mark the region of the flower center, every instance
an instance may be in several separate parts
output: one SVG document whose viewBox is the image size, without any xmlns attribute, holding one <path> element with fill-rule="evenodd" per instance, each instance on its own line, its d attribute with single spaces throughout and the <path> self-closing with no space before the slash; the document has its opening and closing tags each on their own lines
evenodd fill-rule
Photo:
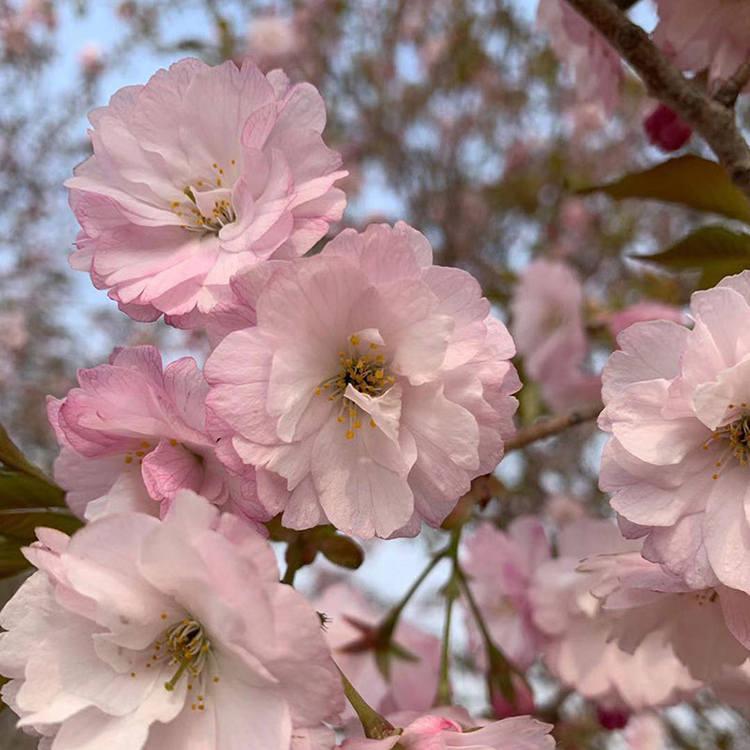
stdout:
<svg viewBox="0 0 750 750">
<path fill-rule="evenodd" d="M 186 185 L 182 190 L 188 201 L 175 200 L 171 202 L 170 206 L 173 212 L 183 221 L 182 228 L 204 234 L 212 234 L 217 235 L 225 225 L 230 224 L 236 220 L 236 214 L 230 200 L 231 193 L 226 184 L 227 180 L 225 173 L 225 169 L 215 162 L 212 167 L 214 173 L 210 178 L 196 180 L 194 185 Z M 236 160 L 232 159 L 231 164 L 233 169 L 236 165 Z"/>
<path fill-rule="evenodd" d="M 339 352 L 339 360 L 340 368 L 337 374 L 322 382 L 315 390 L 316 396 L 327 392 L 329 401 L 341 400 L 341 404 L 337 421 L 342 424 L 347 423 L 346 439 L 354 439 L 357 430 L 361 428 L 360 411 L 358 405 L 344 396 L 349 384 L 358 392 L 371 397 L 377 397 L 386 392 L 395 381 L 395 377 L 388 373 L 384 354 L 378 352 L 380 345 L 374 342 L 367 343 L 365 347 L 359 335 L 353 334 L 349 339 L 349 350 Z M 370 427 L 377 427 L 376 422 L 370 418 Z"/>
<path fill-rule="evenodd" d="M 165 683 L 165 689 L 172 691 L 179 681 L 186 673 L 193 677 L 199 677 L 203 671 L 210 649 L 210 643 L 200 623 L 191 618 L 186 618 L 167 629 L 164 635 L 164 645 L 171 664 L 177 665 L 177 669 L 171 680 Z"/>
<path fill-rule="evenodd" d="M 742 466 L 747 466 L 750 455 L 750 414 L 745 414 L 732 422 L 714 430 L 710 440 L 704 444 L 704 451 L 708 449 L 713 441 L 721 441 L 726 443 L 725 448 L 720 457 L 715 463 L 716 470 L 721 470 L 732 456 Z M 719 473 L 718 471 L 711 476 L 714 480 L 718 479 Z M 729 408 L 735 408 L 730 403 Z M 740 405 L 744 408 L 746 404 Z"/>
<path fill-rule="evenodd" d="M 211 654 L 211 643 L 201 623 L 188 615 L 183 619 L 167 628 L 159 638 L 152 644 L 153 652 L 144 666 L 149 669 L 166 661 L 168 666 L 174 667 L 175 671 L 170 680 L 164 683 L 165 690 L 172 692 L 184 676 L 187 680 L 188 693 L 195 691 L 191 704 L 191 711 L 204 711 L 206 698 L 206 674 Z M 211 683 L 218 683 L 221 679 L 216 675 L 211 678 Z M 162 613 L 160 617 L 166 621 L 168 614 Z M 130 676 L 134 678 L 138 675 L 134 670 Z"/>
</svg>

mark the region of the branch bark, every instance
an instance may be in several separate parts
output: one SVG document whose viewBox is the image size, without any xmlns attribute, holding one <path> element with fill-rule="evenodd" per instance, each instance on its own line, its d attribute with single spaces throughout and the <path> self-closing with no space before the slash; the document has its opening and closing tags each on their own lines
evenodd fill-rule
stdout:
<svg viewBox="0 0 750 750">
<path fill-rule="evenodd" d="M 525 447 L 530 444 L 558 434 L 572 427 L 594 420 L 602 410 L 602 404 L 598 403 L 579 410 L 546 419 L 520 430 L 505 443 L 505 454 Z"/>
<path fill-rule="evenodd" d="M 728 105 L 713 98 L 692 81 L 687 79 L 661 52 L 642 28 L 635 24 L 610 0 L 566 0 L 570 5 L 585 18 L 615 47 L 641 78 L 651 95 L 669 105 L 704 138 L 737 186 L 750 198 L 750 148 L 738 128 L 732 103 Z M 744 76 L 741 68 L 737 75 Z"/>
</svg>

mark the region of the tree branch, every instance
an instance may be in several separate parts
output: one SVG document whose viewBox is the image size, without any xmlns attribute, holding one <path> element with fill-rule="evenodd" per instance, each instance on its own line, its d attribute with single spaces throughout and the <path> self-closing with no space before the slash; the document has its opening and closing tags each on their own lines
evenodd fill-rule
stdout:
<svg viewBox="0 0 750 750">
<path fill-rule="evenodd" d="M 520 430 L 505 443 L 505 454 L 523 448 L 532 443 L 558 434 L 572 427 L 595 419 L 602 410 L 602 404 L 598 403 L 579 410 L 546 419 Z"/>
<path fill-rule="evenodd" d="M 750 83 L 750 60 L 748 58 L 728 80 L 723 83 L 714 96 L 715 100 L 727 108 L 733 108 L 741 91 Z"/>
<path fill-rule="evenodd" d="M 569 4 L 593 25 L 620 53 L 639 75 L 650 93 L 671 107 L 704 138 L 737 186 L 750 197 L 750 150 L 737 125 L 733 108 L 712 98 L 694 82 L 685 78 L 679 70 L 663 55 L 643 29 L 630 21 L 624 13 L 610 0 L 567 0 Z"/>
</svg>

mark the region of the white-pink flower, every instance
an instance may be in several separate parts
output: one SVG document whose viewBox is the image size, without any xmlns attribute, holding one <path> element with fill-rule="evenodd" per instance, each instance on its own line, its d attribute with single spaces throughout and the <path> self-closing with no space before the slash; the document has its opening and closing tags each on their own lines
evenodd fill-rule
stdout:
<svg viewBox="0 0 750 750">
<path fill-rule="evenodd" d="M 344 583 L 337 583 L 327 587 L 314 602 L 316 609 L 326 616 L 325 635 L 336 662 L 369 704 L 382 713 L 405 710 L 424 711 L 430 708 L 437 692 L 440 654 L 440 642 L 438 638 L 417 628 L 401 617 L 392 638 L 396 647 L 391 655 L 387 680 L 378 666 L 375 651 L 376 645 L 372 640 L 376 628 L 385 615 L 366 599 L 362 592 Z"/>
<path fill-rule="evenodd" d="M 622 350 L 613 354 L 605 368 L 603 394 L 606 407 L 600 418 L 600 427 L 611 435 L 603 456 L 600 478 L 601 489 L 612 494 L 611 505 L 626 520 L 622 530 L 631 537 L 645 536 L 644 557 L 661 563 L 696 589 L 713 586 L 718 579 L 727 586 L 750 592 L 750 569 L 745 563 L 750 553 L 750 528 L 745 509 L 750 482 L 750 297 L 750 272 L 724 279 L 717 288 L 695 293 L 691 299 L 692 330 L 667 321 L 635 324 L 617 339 Z"/>
<path fill-rule="evenodd" d="M 72 389 L 64 399 L 48 398 L 48 414 L 62 450 L 55 464 L 55 479 L 67 492 L 67 502 L 77 514 L 90 518 L 107 512 L 128 509 L 165 514 L 179 489 L 190 489 L 200 493 L 216 504 L 249 520 L 268 520 L 268 516 L 256 500 L 254 471 L 248 466 L 239 474 L 230 473 L 215 456 L 216 443 L 206 432 L 205 398 L 209 388 L 194 360 L 187 356 L 163 368 L 160 352 L 151 345 L 116 349 L 108 364 L 80 370 L 78 376 L 80 387 Z"/>
<path fill-rule="evenodd" d="M 675 655 L 670 646 L 663 644 L 657 635 L 647 635 L 633 654 L 627 653 L 611 640 L 613 615 L 603 610 L 601 602 L 590 591 L 600 583 L 600 574 L 578 570 L 582 558 L 599 553 L 609 553 L 638 548 L 638 543 L 622 539 L 615 524 L 605 520 L 585 518 L 570 523 L 561 530 L 557 544 L 559 556 L 539 565 L 529 594 L 535 623 L 547 637 L 542 648 L 543 660 L 553 674 L 565 684 L 605 708 L 627 708 L 636 710 L 675 703 L 699 686 Z"/>
<path fill-rule="evenodd" d="M 388 716 L 389 721 L 401 731 L 393 736 L 380 740 L 349 737 L 341 745 L 342 750 L 391 750 L 397 745 L 407 750 L 448 750 L 452 748 L 465 748 L 473 750 L 552 750 L 557 745 L 549 733 L 553 727 L 527 716 L 509 718 L 494 722 L 477 722 L 462 707 L 435 707 L 430 713 L 421 715 L 415 712 L 404 712 Z"/>
<path fill-rule="evenodd" d="M 537 568 L 550 558 L 550 545 L 541 522 L 529 515 L 514 519 L 505 532 L 488 523 L 481 524 L 466 541 L 464 547 L 465 559 L 463 566 L 470 579 L 470 586 L 494 641 L 508 658 L 519 668 L 526 670 L 538 657 L 544 636 L 533 622 L 529 593 L 531 580 Z M 474 637 L 476 651 L 482 652 L 478 639 Z"/>
<path fill-rule="evenodd" d="M 745 0 L 656 0 L 659 16 L 659 22 L 654 32 L 654 39 L 681 69 L 697 73 L 708 70 L 711 81 L 729 79 L 746 60 L 750 51 L 750 8 Z"/>
<path fill-rule="evenodd" d="M 585 372 L 584 365 L 588 350 L 583 318 L 583 292 L 580 281 L 568 265 L 558 261 L 536 260 L 524 270 L 515 291 L 512 302 L 512 332 L 529 377 L 540 384 L 545 400 L 553 409 L 561 410 L 598 401 L 601 382 L 598 376 Z"/>
<path fill-rule="evenodd" d="M 600 33 L 596 30 L 564 0 L 539 0 L 536 24 L 549 35 L 551 46 L 561 61 L 571 69 L 575 80 L 577 98 L 583 102 L 595 102 L 608 112 L 613 111 L 618 103 L 620 90 L 624 77 L 623 69 L 619 54 Z"/>
<path fill-rule="evenodd" d="M 584 561 L 580 569 L 590 572 L 596 579 L 591 591 L 614 616 L 610 620 L 611 634 L 626 652 L 637 654 L 646 639 L 656 639 L 665 649 L 671 649 L 695 679 L 709 682 L 721 676 L 727 669 L 739 667 L 750 655 L 750 595 L 719 584 L 711 588 L 695 589 L 657 564 L 644 560 L 638 552 L 597 555 Z"/>
<path fill-rule="evenodd" d="M 261 64 L 282 60 L 292 54 L 300 44 L 295 27 L 294 18 L 272 15 L 256 16 L 251 19 L 247 35 L 247 48 L 248 54 Z"/>
<path fill-rule="evenodd" d="M 244 750 L 250 737 L 254 747 L 271 750 L 289 747 L 294 729 L 314 728 L 340 711 L 343 698 L 338 675 L 323 637 L 317 613 L 299 593 L 279 582 L 275 555 L 264 539 L 234 515 L 222 514 L 205 500 L 186 490 L 163 521 L 143 514 L 126 513 L 95 520 L 71 537 L 50 529 L 39 530 L 39 542 L 25 552 L 38 571 L 19 590 L 0 616 L 0 673 L 12 679 L 2 691 L 22 725 L 54 738 L 54 750 L 162 750 L 168 747 Z"/>
<path fill-rule="evenodd" d="M 156 73 L 146 85 L 126 87 L 115 94 L 108 105 L 90 113 L 93 155 L 80 165 L 68 182 L 71 205 L 82 227 L 71 262 L 76 269 L 88 271 L 96 287 L 107 290 L 123 311 L 139 320 L 154 320 L 163 313 L 181 325 L 197 325 L 196 316 L 210 311 L 227 295 L 231 276 L 271 257 L 294 257 L 310 249 L 341 216 L 345 203 L 344 194 L 332 185 L 347 173 L 340 170 L 340 156 L 326 147 L 321 137 L 326 118 L 324 103 L 314 86 L 305 83 L 291 86 L 281 70 L 265 75 L 249 60 L 238 69 L 232 61 L 213 67 L 189 58 Z"/>
<path fill-rule="evenodd" d="M 317 256 L 278 265 L 258 291 L 256 303 L 257 326 L 227 334 L 208 359 L 204 372 L 212 388 L 206 403 L 215 415 L 216 435 L 226 438 L 224 460 L 256 465 L 260 500 L 290 528 L 305 529 L 327 520 L 341 530 L 364 537 L 415 534 L 422 520 L 437 526 L 453 508 L 474 477 L 492 470 L 503 455 L 504 438 L 511 432 L 519 383 L 511 362 L 514 345 L 505 327 L 490 315 L 490 307 L 475 280 L 462 270 L 433 266 L 430 244 L 415 230 L 400 222 L 394 227 L 373 224 L 363 233 L 345 230 Z"/>
</svg>

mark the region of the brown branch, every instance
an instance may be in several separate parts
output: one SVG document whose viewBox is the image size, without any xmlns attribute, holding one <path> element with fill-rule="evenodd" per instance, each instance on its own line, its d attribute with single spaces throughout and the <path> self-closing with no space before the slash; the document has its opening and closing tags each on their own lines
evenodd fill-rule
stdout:
<svg viewBox="0 0 750 750">
<path fill-rule="evenodd" d="M 714 96 L 715 100 L 727 108 L 733 108 L 741 91 L 750 83 L 750 59 L 745 61 L 729 79 L 722 84 Z"/>
<path fill-rule="evenodd" d="M 673 109 L 704 138 L 737 186 L 750 197 L 750 150 L 737 125 L 733 109 L 714 99 L 694 82 L 689 80 L 663 55 L 643 29 L 630 21 L 624 13 L 610 0 L 566 0 L 613 45 L 640 76 L 651 95 L 666 103 Z"/>
<path fill-rule="evenodd" d="M 520 430 L 505 443 L 505 454 L 525 447 L 530 444 L 558 434 L 572 427 L 594 420 L 602 410 L 602 404 L 597 403 L 569 413 L 552 417 L 541 421 Z"/>
</svg>

